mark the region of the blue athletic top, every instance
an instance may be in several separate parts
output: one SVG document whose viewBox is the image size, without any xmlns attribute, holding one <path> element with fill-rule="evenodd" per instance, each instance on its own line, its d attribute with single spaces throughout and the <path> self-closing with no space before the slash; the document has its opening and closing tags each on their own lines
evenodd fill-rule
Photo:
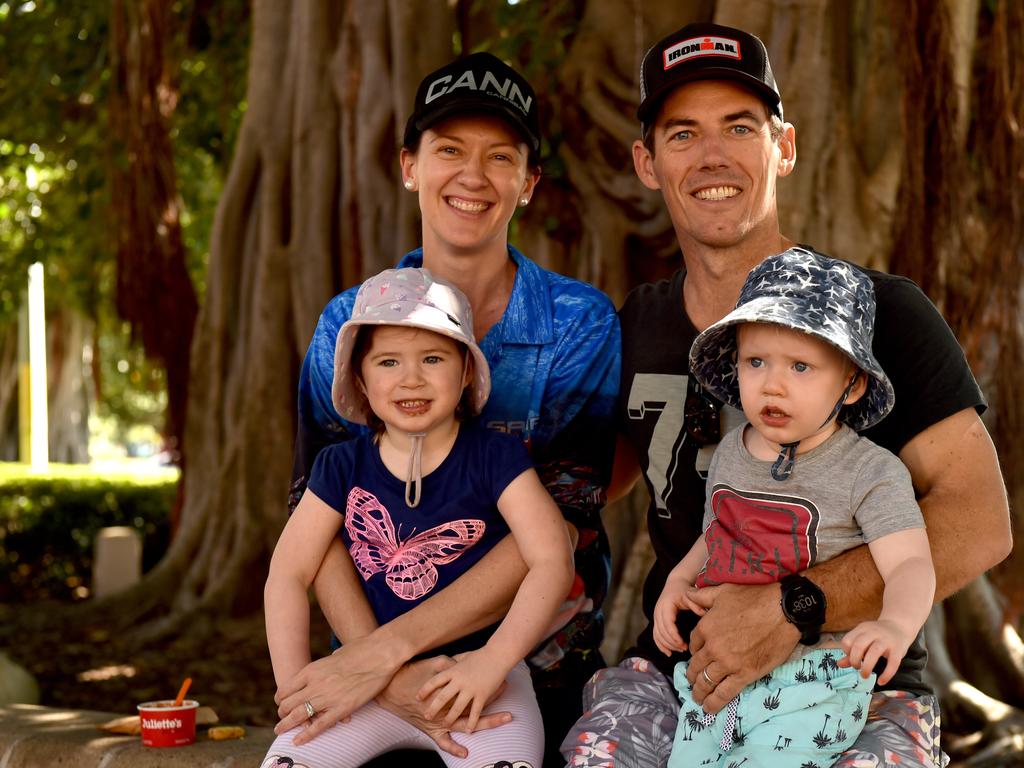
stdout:
<svg viewBox="0 0 1024 768">
<path fill-rule="evenodd" d="M 614 449 L 614 410 L 620 378 L 620 328 L 614 307 L 606 295 L 587 284 L 541 268 L 510 246 L 509 255 L 517 267 L 512 293 L 503 316 L 479 343 L 491 369 L 491 395 L 479 419 L 489 429 L 518 435 L 526 445 L 543 482 L 566 517 L 581 532 L 576 554 L 576 570 L 584 595 L 578 596 L 578 613 L 532 663 L 543 668 L 557 662 L 568 650 L 593 651 L 604 636 L 601 609 L 610 577 L 609 549 L 600 517 Z M 324 308 L 300 371 L 298 399 L 298 429 L 291 501 L 293 507 L 304 489 L 315 457 L 324 446 L 366 433 L 368 428 L 345 421 L 336 413 L 331 400 L 336 334 L 350 317 L 358 285 L 337 296 Z M 422 267 L 422 248 L 406 254 L 397 267 Z"/>
</svg>

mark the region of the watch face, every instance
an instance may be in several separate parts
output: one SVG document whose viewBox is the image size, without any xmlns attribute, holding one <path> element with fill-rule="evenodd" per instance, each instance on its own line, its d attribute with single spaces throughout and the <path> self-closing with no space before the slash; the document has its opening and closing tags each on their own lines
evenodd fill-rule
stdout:
<svg viewBox="0 0 1024 768">
<path fill-rule="evenodd" d="M 787 615 L 793 623 L 820 625 L 824 620 L 824 604 L 819 590 L 814 586 L 809 586 L 804 583 L 797 583 L 786 591 L 784 603 Z"/>
</svg>

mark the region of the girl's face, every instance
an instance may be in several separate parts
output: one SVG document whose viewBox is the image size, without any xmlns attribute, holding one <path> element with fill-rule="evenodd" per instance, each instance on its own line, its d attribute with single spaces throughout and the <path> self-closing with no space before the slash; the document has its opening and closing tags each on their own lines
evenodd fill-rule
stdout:
<svg viewBox="0 0 1024 768">
<path fill-rule="evenodd" d="M 357 383 L 366 396 L 370 407 L 387 428 L 409 433 L 426 432 L 454 424 L 456 408 L 472 375 L 471 365 L 466 364 L 463 346 L 448 337 L 426 330 L 400 326 L 380 326 L 372 328 L 369 346 L 360 364 L 360 378 Z"/>
<path fill-rule="evenodd" d="M 799 441 L 798 453 L 802 453 L 822 443 L 838 428 L 835 419 L 822 426 L 857 369 L 839 349 L 817 338 L 782 326 L 762 323 L 744 323 L 737 328 L 737 368 L 741 401 L 745 415 L 757 432 L 775 450 L 783 444 Z M 850 405 L 862 396 L 867 387 L 861 374 L 845 402 Z"/>
<path fill-rule="evenodd" d="M 423 249 L 472 254 L 491 247 L 506 247 L 509 222 L 520 201 L 531 197 L 539 175 L 538 170 L 528 168 L 528 147 L 517 132 L 502 119 L 491 117 L 462 115 L 440 122 L 423 132 L 416 153 L 403 148 L 401 154 L 403 180 L 412 183 L 411 188 L 417 190 L 423 227 Z"/>
</svg>

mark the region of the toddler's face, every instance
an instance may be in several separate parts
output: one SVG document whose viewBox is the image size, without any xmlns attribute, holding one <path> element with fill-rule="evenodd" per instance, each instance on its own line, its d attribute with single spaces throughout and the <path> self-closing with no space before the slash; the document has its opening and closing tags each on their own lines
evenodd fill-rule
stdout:
<svg viewBox="0 0 1024 768">
<path fill-rule="evenodd" d="M 839 349 L 815 337 L 781 326 L 762 323 L 746 323 L 737 328 L 737 367 L 741 400 L 746 417 L 764 439 L 775 446 L 800 440 L 799 454 L 825 441 L 838 427 L 834 420 L 822 426 L 857 369 Z M 861 375 L 846 402 L 853 403 L 864 393 L 864 381 Z"/>
</svg>

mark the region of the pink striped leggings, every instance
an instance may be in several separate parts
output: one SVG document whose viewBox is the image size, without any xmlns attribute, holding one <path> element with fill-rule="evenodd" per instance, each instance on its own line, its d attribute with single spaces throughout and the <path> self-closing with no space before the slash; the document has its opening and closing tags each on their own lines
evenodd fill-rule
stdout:
<svg viewBox="0 0 1024 768">
<path fill-rule="evenodd" d="M 377 756 L 394 749 L 423 749 L 437 752 L 449 768 L 490 768 L 496 765 L 518 768 L 540 768 L 543 753 L 544 731 L 529 672 L 525 663 L 521 662 L 508 674 L 506 691 L 484 711 L 489 712 L 510 711 L 514 719 L 506 725 L 469 734 L 453 733 L 453 738 L 470 752 L 467 758 L 457 758 L 443 751 L 425 734 L 372 701 L 355 712 L 348 723 L 339 723 L 308 743 L 297 747 L 291 741 L 302 729 L 295 728 L 277 737 L 260 768 L 357 768 Z"/>
</svg>

